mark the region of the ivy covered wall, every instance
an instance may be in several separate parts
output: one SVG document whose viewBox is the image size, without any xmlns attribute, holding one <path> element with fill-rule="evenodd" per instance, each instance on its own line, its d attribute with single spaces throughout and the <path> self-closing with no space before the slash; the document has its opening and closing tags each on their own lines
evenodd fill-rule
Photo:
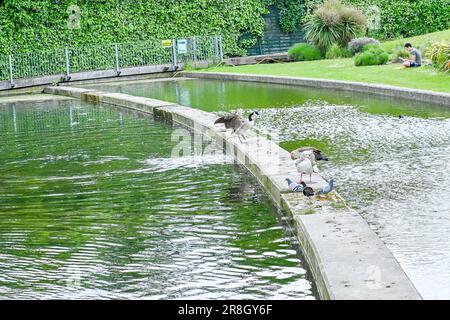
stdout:
<svg viewBox="0 0 450 320">
<path fill-rule="evenodd" d="M 236 46 L 236 36 L 246 31 L 250 36 L 240 47 L 252 46 L 256 42 L 256 38 L 262 36 L 264 29 L 263 14 L 268 13 L 267 7 L 274 1 L 258 0 L 0 0 L 0 54 L 23 51 L 43 50 L 48 48 L 92 44 L 141 41 L 151 39 L 159 39 L 223 33 L 228 53 L 236 54 L 246 52 Z"/>
</svg>

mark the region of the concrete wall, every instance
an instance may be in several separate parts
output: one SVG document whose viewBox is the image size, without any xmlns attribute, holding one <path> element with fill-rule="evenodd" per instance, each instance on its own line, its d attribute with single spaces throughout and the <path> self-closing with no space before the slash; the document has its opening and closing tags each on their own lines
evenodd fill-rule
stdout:
<svg viewBox="0 0 450 320">
<path fill-rule="evenodd" d="M 196 78 L 256 82 L 282 84 L 306 87 L 310 87 L 334 90 L 342 90 L 382 96 L 400 98 L 429 103 L 445 105 L 450 107 L 450 94 L 431 91 L 414 89 L 384 85 L 357 82 L 307 78 L 280 76 L 259 75 L 245 74 L 222 73 L 206 72 L 183 72 L 182 75 L 186 77 Z"/>
<path fill-rule="evenodd" d="M 293 218 L 297 235 L 303 249 L 304 254 L 316 283 L 319 294 L 322 299 L 422 299 L 392 254 L 368 225 L 358 214 L 347 207 L 341 197 L 335 192 L 321 198 L 306 199 L 301 193 L 292 193 L 287 189 L 286 176 L 298 180 L 298 174 L 288 152 L 282 149 L 271 140 L 254 132 L 250 132 L 247 144 L 240 143 L 237 139 L 226 139 L 223 131 L 213 125 L 216 116 L 211 113 L 163 101 L 117 93 L 109 93 L 86 89 L 66 87 L 47 87 L 45 93 L 67 96 L 97 103 L 104 103 L 140 111 L 160 119 L 176 122 L 188 127 L 199 133 L 211 143 L 216 143 L 224 148 L 227 153 L 232 155 L 253 174 L 274 202 Z M 311 186 L 318 189 L 326 183 L 320 175 L 314 174 Z"/>
</svg>

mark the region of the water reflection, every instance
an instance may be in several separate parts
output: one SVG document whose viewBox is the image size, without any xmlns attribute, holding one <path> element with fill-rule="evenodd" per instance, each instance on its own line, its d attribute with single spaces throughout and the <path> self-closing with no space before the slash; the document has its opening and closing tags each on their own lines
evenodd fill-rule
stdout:
<svg viewBox="0 0 450 320">
<path fill-rule="evenodd" d="M 115 298 L 186 299 L 213 298 L 269 298 L 314 299 L 314 288 L 305 270 L 294 239 L 279 214 L 245 171 L 224 156 L 214 156 L 198 161 L 191 157 L 170 159 L 172 144 L 167 142 L 173 128 L 133 113 L 72 101 L 62 101 L 55 103 L 22 103 L 16 106 L 17 129 L 13 124 L 13 109 L 11 105 L 0 105 L 0 244 L 0 298 L 89 298 L 104 299 Z"/>
</svg>

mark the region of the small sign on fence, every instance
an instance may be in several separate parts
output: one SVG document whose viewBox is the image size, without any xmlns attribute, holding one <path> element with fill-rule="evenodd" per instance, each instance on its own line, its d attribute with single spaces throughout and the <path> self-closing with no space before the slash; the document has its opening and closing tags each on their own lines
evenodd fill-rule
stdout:
<svg viewBox="0 0 450 320">
<path fill-rule="evenodd" d="M 162 46 L 165 48 L 169 48 L 172 47 L 172 41 L 171 39 L 168 39 L 160 41 L 162 42 Z"/>
<path fill-rule="evenodd" d="M 177 48 L 178 54 L 187 54 L 187 40 L 185 39 L 178 39 L 177 42 Z"/>
</svg>

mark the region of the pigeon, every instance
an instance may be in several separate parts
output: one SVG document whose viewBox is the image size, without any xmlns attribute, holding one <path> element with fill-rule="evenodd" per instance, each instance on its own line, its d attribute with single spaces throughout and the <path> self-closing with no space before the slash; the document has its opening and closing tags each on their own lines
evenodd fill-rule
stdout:
<svg viewBox="0 0 450 320">
<path fill-rule="evenodd" d="M 291 155 L 292 160 L 295 160 L 299 158 L 301 153 L 302 153 L 305 151 L 313 151 L 315 156 L 315 160 L 320 161 L 328 161 L 328 157 L 322 153 L 322 151 L 316 148 L 307 146 L 308 147 L 302 147 L 294 150 L 290 153 Z"/>
<path fill-rule="evenodd" d="M 243 118 L 240 114 L 237 113 L 225 115 L 226 116 L 221 117 L 214 122 L 214 124 L 218 124 L 223 123 L 226 129 L 232 129 L 232 132 L 229 138 L 234 134 L 237 135 L 241 143 L 243 142 L 242 137 L 247 141 L 247 137 L 245 135 L 246 132 L 253 127 L 256 119 L 259 115 L 258 111 L 253 111 L 248 117 L 248 119 Z"/>
<path fill-rule="evenodd" d="M 306 186 L 306 183 L 304 182 L 302 182 L 303 188 L 304 186 L 303 190 L 303 194 L 308 197 L 314 196 L 315 194 L 314 190 L 313 189 L 313 188 Z"/>
<path fill-rule="evenodd" d="M 286 178 L 286 180 L 288 184 L 288 188 L 293 191 L 296 192 L 302 192 L 305 196 L 310 197 L 314 195 L 315 194 L 313 189 L 312 188 L 307 186 L 305 182 L 302 181 L 300 184 L 297 183 L 288 178 Z"/>
<path fill-rule="evenodd" d="M 312 174 L 314 170 L 315 163 L 314 158 L 314 153 L 310 152 L 312 153 L 302 153 L 299 158 L 296 162 L 297 171 L 300 173 L 300 184 L 302 181 L 302 175 L 305 174 L 309 174 L 310 176 L 310 183 L 312 180 Z"/>
<path fill-rule="evenodd" d="M 286 180 L 288 184 L 288 188 L 293 191 L 296 192 L 303 192 L 303 190 L 304 186 L 295 182 L 288 178 L 286 178 Z"/>
<path fill-rule="evenodd" d="M 334 188 L 334 181 L 335 180 L 331 179 L 327 182 L 329 183 L 324 187 L 320 189 L 317 193 L 318 194 L 327 194 L 331 192 Z"/>
</svg>

